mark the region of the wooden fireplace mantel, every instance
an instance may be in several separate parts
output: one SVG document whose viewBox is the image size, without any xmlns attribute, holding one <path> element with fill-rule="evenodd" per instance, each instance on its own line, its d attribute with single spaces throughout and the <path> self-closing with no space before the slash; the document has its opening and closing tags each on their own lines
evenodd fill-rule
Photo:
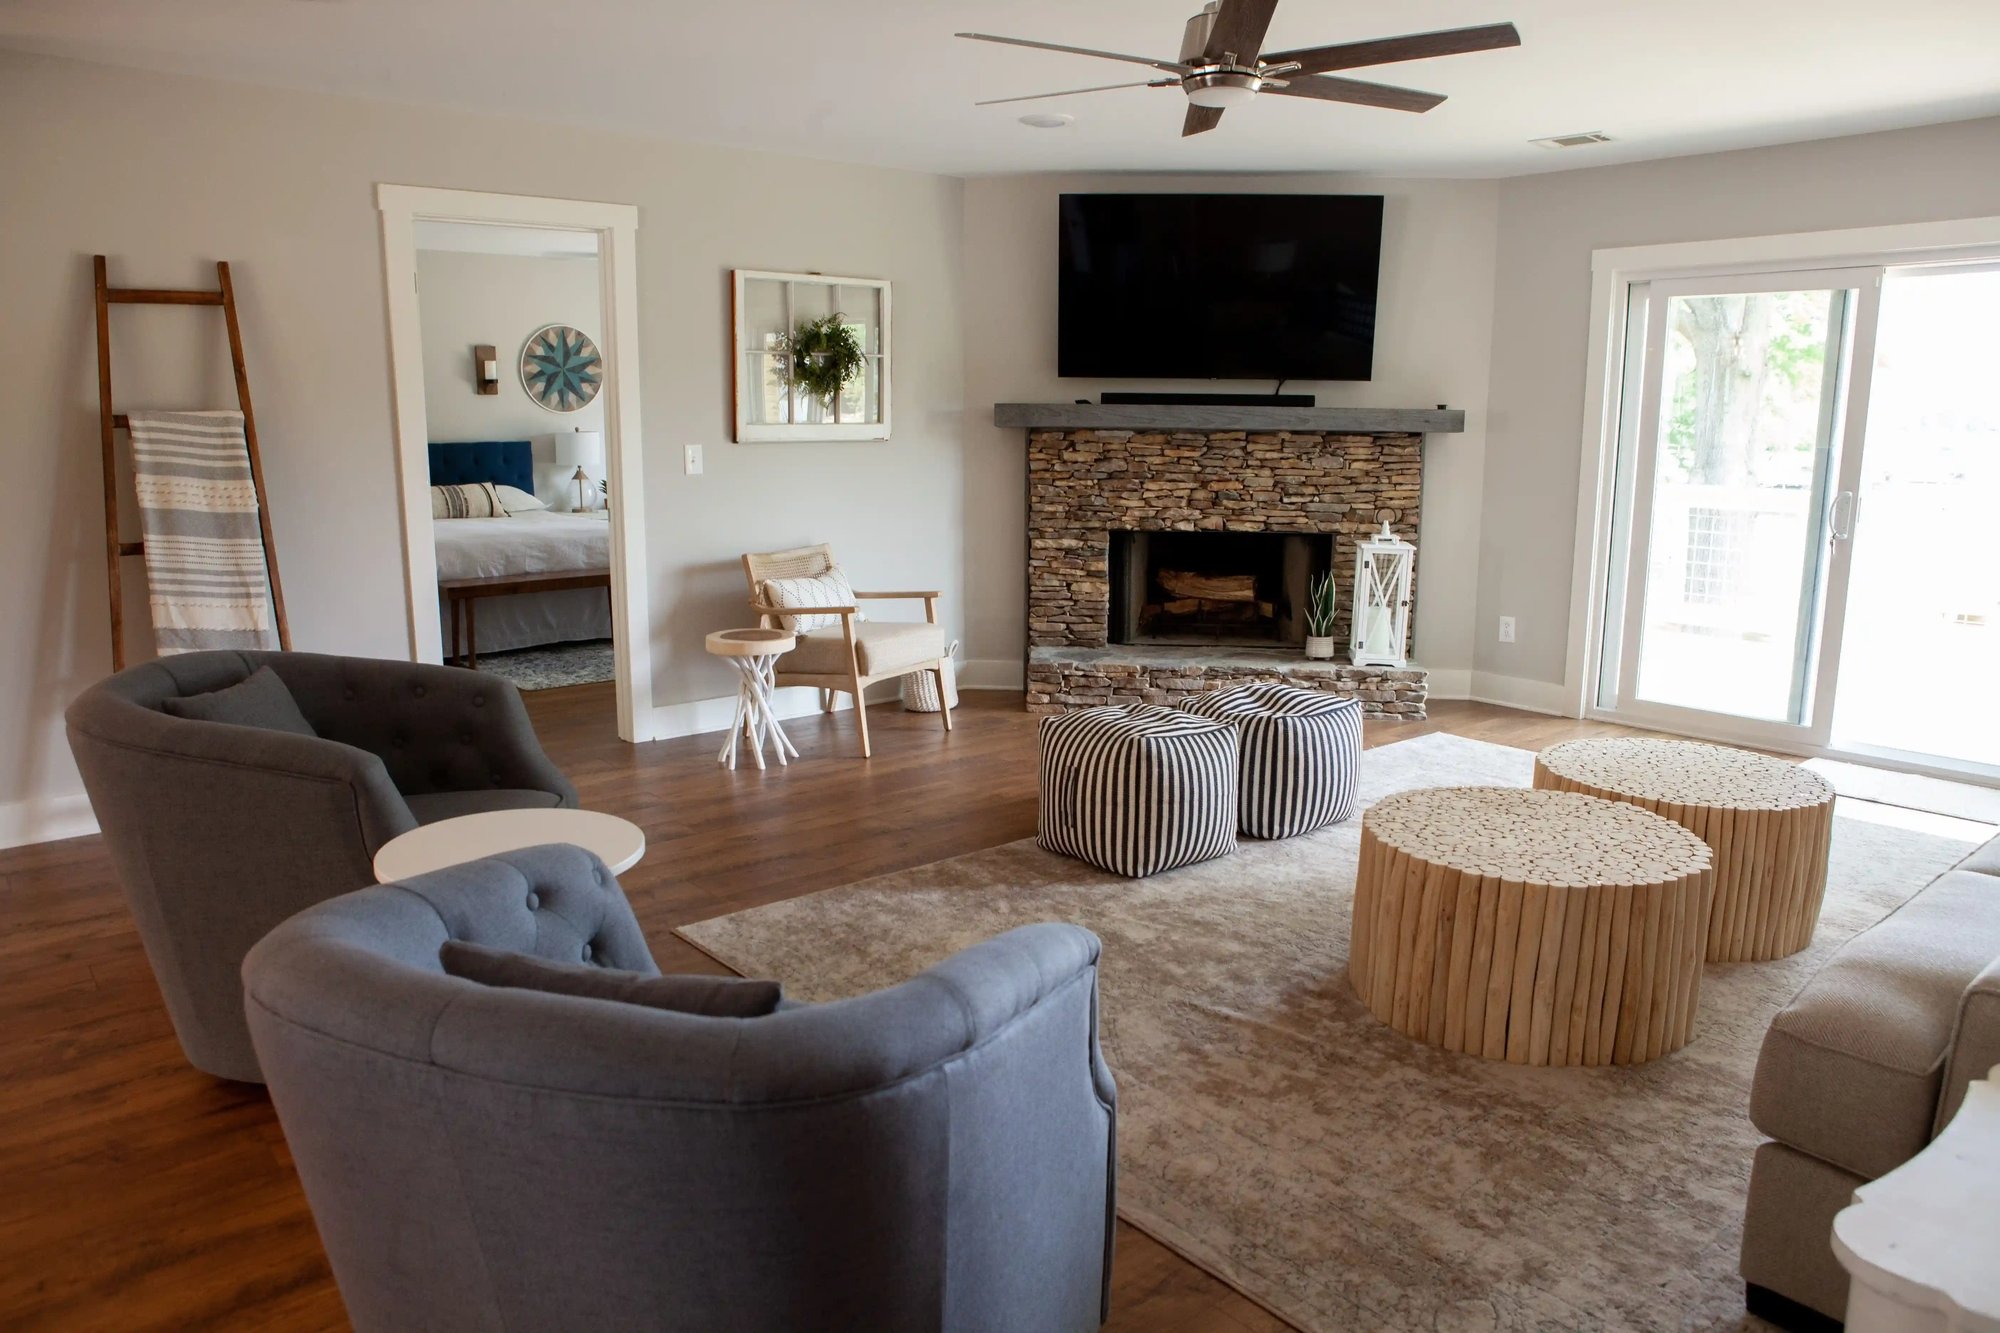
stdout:
<svg viewBox="0 0 2000 1333">
<path fill-rule="evenodd" d="M 1464 432 L 1464 411 L 1453 409 L 1421 409 L 1322 407 L 1155 405 L 1064 403 L 996 403 L 994 410 L 995 426 L 1039 430 L 1279 431 L 1299 433 L 1379 434 L 1439 434 Z"/>
</svg>

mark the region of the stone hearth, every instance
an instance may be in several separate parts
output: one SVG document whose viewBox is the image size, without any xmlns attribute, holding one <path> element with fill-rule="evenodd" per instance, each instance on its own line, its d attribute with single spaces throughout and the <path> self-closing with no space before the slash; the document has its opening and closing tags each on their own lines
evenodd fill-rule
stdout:
<svg viewBox="0 0 2000 1333">
<path fill-rule="evenodd" d="M 1028 426 L 1027 707 L 1037 714 L 1118 701 L 1171 703 L 1189 694 L 1254 680 L 1282 680 L 1362 699 L 1370 717 L 1424 717 L 1427 675 L 1421 667 L 1383 668 L 1308 661 L 1299 648 L 1111 643 L 1112 594 L 1110 552 L 1113 532 L 1212 532 L 1324 534 L 1331 537 L 1339 608 L 1334 635 L 1345 659 L 1356 543 L 1388 521 L 1398 534 L 1419 543 L 1423 434 L 1413 431 L 1325 431 L 1197 429 L 1059 429 Z"/>
</svg>

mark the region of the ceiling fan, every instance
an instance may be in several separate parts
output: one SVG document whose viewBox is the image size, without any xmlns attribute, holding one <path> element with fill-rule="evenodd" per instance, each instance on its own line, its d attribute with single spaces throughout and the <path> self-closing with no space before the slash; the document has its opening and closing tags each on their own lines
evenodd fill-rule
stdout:
<svg viewBox="0 0 2000 1333">
<path fill-rule="evenodd" d="M 1262 92 L 1424 113 L 1447 99 L 1442 95 L 1329 75 L 1328 71 L 1354 69 L 1439 56 L 1518 46 L 1521 38 L 1511 22 L 1266 53 L 1260 49 L 1278 0 L 1212 0 L 1186 24 L 1178 59 L 1167 60 L 982 33 L 957 33 L 962 38 L 1097 57 L 1148 66 L 1171 77 L 983 101 L 975 105 L 990 105 L 1137 87 L 1180 87 L 1189 101 L 1182 132 L 1184 137 L 1214 129 L 1226 108 L 1247 104 Z"/>
</svg>

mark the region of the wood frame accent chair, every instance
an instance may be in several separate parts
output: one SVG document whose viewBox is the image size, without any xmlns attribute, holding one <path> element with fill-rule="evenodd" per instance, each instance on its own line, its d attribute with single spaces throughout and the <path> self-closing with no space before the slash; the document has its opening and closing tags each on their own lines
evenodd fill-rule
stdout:
<svg viewBox="0 0 2000 1333">
<path fill-rule="evenodd" d="M 832 711 L 834 692 L 853 694 L 863 758 L 872 756 L 864 691 L 869 684 L 922 671 L 932 672 L 938 686 L 944 730 L 952 732 L 953 724 L 943 674 L 947 654 L 943 629 L 937 624 L 936 605 L 940 591 L 853 591 L 854 600 L 922 599 L 926 607 L 924 623 L 862 620 L 857 605 L 777 606 L 766 601 L 764 586 L 768 580 L 821 577 L 835 567 L 830 545 L 822 544 L 765 553 L 747 553 L 742 557 L 752 606 L 764 628 L 783 623 L 779 617 L 810 615 L 838 615 L 840 634 L 825 628 L 799 632 L 797 648 L 777 659 L 774 686 L 818 688 L 822 711 Z"/>
</svg>

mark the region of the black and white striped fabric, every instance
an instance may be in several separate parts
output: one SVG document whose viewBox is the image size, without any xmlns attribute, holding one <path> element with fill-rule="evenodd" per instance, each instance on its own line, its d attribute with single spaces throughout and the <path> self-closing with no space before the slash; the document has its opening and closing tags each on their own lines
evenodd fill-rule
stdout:
<svg viewBox="0 0 2000 1333">
<path fill-rule="evenodd" d="M 1180 702 L 1180 709 L 1202 717 L 1232 723 L 1238 728 L 1240 763 L 1239 792 L 1241 832 L 1267 840 L 1296 836 L 1348 818 L 1355 806 L 1362 725 L 1361 701 L 1282 684 L 1257 683 L 1193 696 Z"/>
<path fill-rule="evenodd" d="M 1236 850 L 1237 736 L 1235 726 L 1155 705 L 1094 707 L 1043 718 L 1040 725 L 1041 767 L 1037 841 L 1041 847 L 1135 878 L 1228 854 Z"/>
</svg>

